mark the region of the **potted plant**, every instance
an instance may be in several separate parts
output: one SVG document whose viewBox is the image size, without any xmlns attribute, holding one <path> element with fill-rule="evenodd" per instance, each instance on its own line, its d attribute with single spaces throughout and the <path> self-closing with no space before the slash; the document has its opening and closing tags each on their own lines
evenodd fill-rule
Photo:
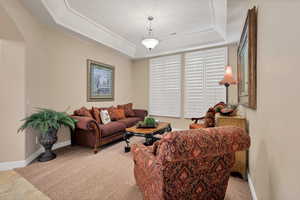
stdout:
<svg viewBox="0 0 300 200">
<path fill-rule="evenodd" d="M 45 151 L 45 152 L 41 154 L 38 158 L 39 161 L 42 162 L 48 161 L 53 159 L 57 157 L 56 156 L 52 151 L 52 146 L 56 143 L 57 139 L 57 133 L 58 129 L 62 126 L 66 126 L 72 128 L 70 129 L 75 129 L 75 124 L 77 121 L 69 116 L 67 113 L 63 112 L 57 112 L 53 110 L 47 109 L 38 109 L 38 112 L 35 113 L 29 116 L 22 120 L 25 123 L 19 128 L 18 132 L 23 131 L 28 128 L 32 128 L 36 130 L 40 133 L 39 138 L 39 143 L 44 147 Z"/>
</svg>

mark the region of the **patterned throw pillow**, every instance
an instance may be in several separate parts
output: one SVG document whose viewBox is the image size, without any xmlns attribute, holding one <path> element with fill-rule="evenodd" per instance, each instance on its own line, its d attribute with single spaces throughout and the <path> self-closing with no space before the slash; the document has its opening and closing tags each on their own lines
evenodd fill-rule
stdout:
<svg viewBox="0 0 300 200">
<path fill-rule="evenodd" d="M 79 116 L 81 116 L 93 118 L 93 117 L 89 110 L 85 107 L 81 107 L 80 109 L 74 111 L 74 115 Z"/>
<path fill-rule="evenodd" d="M 131 103 L 127 103 L 129 104 L 119 105 L 116 107 L 119 109 L 124 109 L 125 112 L 125 116 L 128 117 L 134 117 L 135 115 L 134 111 L 133 110 L 133 104 Z"/>
<path fill-rule="evenodd" d="M 103 124 L 107 124 L 107 123 L 111 122 L 110 116 L 109 115 L 108 110 L 101 110 L 100 113 L 101 120 Z"/>
<path fill-rule="evenodd" d="M 214 108 L 209 108 L 209 109 L 206 114 L 205 117 L 204 121 L 205 127 L 215 127 L 215 113 L 216 113 Z"/>
<path fill-rule="evenodd" d="M 96 123 L 101 123 L 100 112 L 98 108 L 94 107 L 92 107 L 92 112 L 93 118 L 98 122 Z"/>
</svg>

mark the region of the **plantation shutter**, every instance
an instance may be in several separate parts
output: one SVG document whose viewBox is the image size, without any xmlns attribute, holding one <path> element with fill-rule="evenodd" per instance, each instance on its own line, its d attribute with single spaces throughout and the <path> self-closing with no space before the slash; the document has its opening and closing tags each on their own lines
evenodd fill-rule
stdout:
<svg viewBox="0 0 300 200">
<path fill-rule="evenodd" d="M 149 80 L 150 84 L 149 89 L 149 114 L 152 115 L 159 116 L 176 117 L 180 117 L 181 113 L 181 55 L 175 55 L 173 56 L 166 56 L 153 59 L 150 59 L 149 68 Z"/>
<path fill-rule="evenodd" d="M 221 101 L 225 101 L 226 95 L 226 91 L 225 86 L 219 85 L 219 81 L 223 78 L 225 71 L 225 67 L 227 64 L 227 48 L 219 48 L 215 49 L 193 52 L 185 54 L 185 65 L 184 69 L 185 73 L 184 94 L 184 117 L 186 118 L 199 117 L 204 116 L 209 107 L 213 106 L 217 103 Z"/>
</svg>

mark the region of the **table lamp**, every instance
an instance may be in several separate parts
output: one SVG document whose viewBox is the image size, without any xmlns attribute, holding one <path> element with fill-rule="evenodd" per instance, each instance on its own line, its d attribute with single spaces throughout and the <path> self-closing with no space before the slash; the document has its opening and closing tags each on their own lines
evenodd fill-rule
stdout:
<svg viewBox="0 0 300 200">
<path fill-rule="evenodd" d="M 232 72 L 232 67 L 230 66 L 226 66 L 225 69 L 225 74 L 223 80 L 222 80 L 218 83 L 221 85 L 225 85 L 226 89 L 226 104 L 228 104 L 228 88 L 230 85 L 234 85 L 238 83 L 237 82 L 234 78 Z"/>
</svg>

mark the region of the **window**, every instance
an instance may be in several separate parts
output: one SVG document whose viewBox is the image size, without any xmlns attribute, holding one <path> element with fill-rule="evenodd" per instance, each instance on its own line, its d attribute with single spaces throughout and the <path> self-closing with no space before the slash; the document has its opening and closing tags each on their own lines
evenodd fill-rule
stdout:
<svg viewBox="0 0 300 200">
<path fill-rule="evenodd" d="M 149 93 L 149 114 L 151 115 L 173 117 L 181 117 L 181 55 L 176 55 L 174 56 L 168 56 L 151 59 L 149 65 L 149 80 L 150 84 Z"/>
<path fill-rule="evenodd" d="M 193 52 L 185 54 L 185 64 L 184 71 L 185 75 L 184 80 L 184 117 L 186 118 L 199 117 L 204 116 L 209 107 L 211 107 L 217 103 L 221 101 L 225 101 L 226 95 L 226 90 L 224 86 L 219 85 L 219 81 L 223 78 L 225 70 L 225 65 L 227 65 L 227 48 L 219 48 L 215 49 Z"/>
</svg>

